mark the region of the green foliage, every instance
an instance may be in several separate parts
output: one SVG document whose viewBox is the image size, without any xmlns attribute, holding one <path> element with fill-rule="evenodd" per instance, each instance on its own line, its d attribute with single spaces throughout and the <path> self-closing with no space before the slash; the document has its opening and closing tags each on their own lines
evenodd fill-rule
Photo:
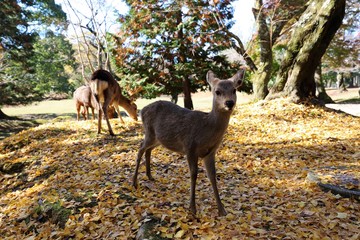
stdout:
<svg viewBox="0 0 360 240">
<path fill-rule="evenodd" d="M 46 61 L 53 60 L 59 61 L 59 64 L 70 64 L 60 59 L 56 59 L 58 51 L 41 46 L 41 39 L 45 39 L 50 36 L 44 36 L 46 27 L 61 31 L 66 25 L 66 15 L 61 9 L 59 5 L 55 4 L 55 0 L 38 0 L 34 1 L 22 0 L 4 0 L 0 2 L 0 25 L 5 27 L 0 28 L 0 94 L 2 97 L 0 100 L 0 106 L 5 105 L 11 105 L 24 104 L 41 99 L 46 91 L 42 88 L 37 87 L 41 81 L 46 81 L 49 79 L 43 79 L 44 75 L 49 75 L 52 70 L 59 69 L 57 78 L 62 75 L 65 70 L 51 64 L 46 64 Z M 48 57 L 45 61 L 41 61 L 42 56 L 38 55 L 39 51 L 47 52 Z M 63 54 L 68 54 L 72 47 L 63 43 L 62 50 L 69 52 Z M 54 42 L 49 41 L 47 46 L 60 47 L 57 40 Z M 59 79 L 53 77 L 53 81 Z M 59 89 L 61 87 L 56 87 L 55 90 Z M 61 89 L 66 88 L 63 85 Z"/>
<path fill-rule="evenodd" d="M 335 72 L 331 71 L 332 72 L 327 72 L 322 74 L 322 77 L 324 82 L 327 87 L 332 87 L 336 86 L 336 76 L 337 74 Z"/>
<path fill-rule="evenodd" d="M 358 36 L 358 30 L 360 26 L 360 15 L 359 4 L 357 0 L 348 0 L 346 5 L 345 14 L 344 18 L 343 23 L 330 44 L 322 60 L 325 70 L 330 71 L 342 72 L 347 71 L 356 71 L 354 66 L 358 65 L 360 52 L 359 47 L 360 42 Z"/>
<path fill-rule="evenodd" d="M 220 51 L 228 47 L 229 42 L 225 35 L 219 31 L 220 26 L 216 19 L 216 15 L 225 20 L 224 27 L 230 28 L 232 24 L 233 10 L 231 6 L 231 1 L 219 1 L 214 5 L 207 1 L 153 1 L 129 0 L 125 2 L 130 6 L 129 14 L 121 17 L 122 29 L 116 42 L 116 64 L 122 79 L 126 76 L 137 84 L 145 84 L 142 94 L 146 97 L 154 97 L 160 94 L 167 94 L 176 95 L 182 92 L 184 79 L 188 79 L 191 83 L 191 91 L 195 92 L 200 89 L 205 89 L 206 84 L 205 79 L 206 72 L 211 69 L 220 74 L 227 73 L 232 66 L 222 57 L 217 56 Z"/>
<path fill-rule="evenodd" d="M 69 77 L 65 70 L 65 67 L 74 68 L 75 66 L 74 51 L 70 42 L 66 40 L 62 34 L 57 35 L 50 31 L 49 31 L 44 39 L 39 39 L 34 45 L 34 56 L 32 60 L 36 75 L 33 82 L 36 90 L 43 94 L 52 92 L 59 93 L 63 92 L 67 93 L 71 93 L 74 91 L 74 87 L 68 81 Z"/>
</svg>

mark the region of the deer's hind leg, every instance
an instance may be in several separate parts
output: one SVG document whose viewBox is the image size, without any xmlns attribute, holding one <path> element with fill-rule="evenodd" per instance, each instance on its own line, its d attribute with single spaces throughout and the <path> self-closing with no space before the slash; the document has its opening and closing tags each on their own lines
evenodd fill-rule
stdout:
<svg viewBox="0 0 360 240">
<path fill-rule="evenodd" d="M 110 104 L 111 99 L 108 97 L 108 93 L 106 93 L 105 100 L 105 102 L 104 102 L 102 110 L 105 117 L 105 118 L 108 128 L 110 135 L 114 136 L 115 135 L 110 124 L 109 118 L 108 115 L 108 107 Z"/>
<path fill-rule="evenodd" d="M 196 215 L 196 208 L 195 197 L 196 187 L 196 183 L 198 172 L 198 156 L 191 151 L 189 151 L 187 155 L 188 165 L 189 163 L 190 175 L 191 180 L 190 195 L 190 209 L 192 213 L 192 214 Z"/>
<path fill-rule="evenodd" d="M 92 112 L 92 120 L 96 119 L 95 118 L 94 107 L 90 107 Z"/>
<path fill-rule="evenodd" d="M 85 106 L 83 108 L 84 110 L 83 115 L 85 120 L 87 120 L 89 117 L 88 106 L 83 105 Z"/>
<path fill-rule="evenodd" d="M 77 118 L 77 121 L 81 120 L 80 119 L 80 115 L 81 105 L 77 102 L 76 103 Z"/>
<path fill-rule="evenodd" d="M 154 179 L 151 174 L 151 166 L 150 162 L 151 156 L 151 151 L 155 148 L 153 147 L 148 149 L 145 152 L 146 168 L 146 174 L 149 180 L 153 181 Z"/>
<path fill-rule="evenodd" d="M 133 186 L 136 187 L 137 187 L 137 178 L 138 172 L 140 165 L 141 159 L 144 153 L 145 153 L 146 165 L 146 173 L 149 179 L 153 181 L 153 177 L 151 176 L 150 163 L 151 152 L 155 147 L 159 145 L 156 140 L 154 136 L 151 134 L 145 134 L 145 138 L 141 145 L 137 155 L 135 171 L 133 177 Z"/>
</svg>

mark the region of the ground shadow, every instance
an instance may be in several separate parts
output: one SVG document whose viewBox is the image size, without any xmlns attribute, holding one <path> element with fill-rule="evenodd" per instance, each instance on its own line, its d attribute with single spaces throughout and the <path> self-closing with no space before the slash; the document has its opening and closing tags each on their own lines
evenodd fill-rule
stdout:
<svg viewBox="0 0 360 240">
<path fill-rule="evenodd" d="M 59 121 L 67 120 L 72 119 L 76 119 L 76 114 L 74 113 L 67 113 L 65 114 L 26 114 L 15 117 L 4 119 L 0 119 L 0 140 L 2 140 L 7 137 L 11 136 L 11 135 L 22 131 L 39 125 L 55 119 Z"/>
</svg>

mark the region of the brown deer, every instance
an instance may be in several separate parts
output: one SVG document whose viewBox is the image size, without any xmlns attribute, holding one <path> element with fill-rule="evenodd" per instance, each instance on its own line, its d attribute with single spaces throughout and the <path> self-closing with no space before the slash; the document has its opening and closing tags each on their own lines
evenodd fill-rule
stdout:
<svg viewBox="0 0 360 240">
<path fill-rule="evenodd" d="M 219 215 L 222 216 L 227 214 L 221 201 L 219 195 L 216 182 L 215 155 L 220 144 L 229 122 L 230 116 L 236 104 L 236 88 L 242 84 L 242 80 L 244 76 L 244 70 L 239 70 L 232 78 L 225 80 L 221 80 L 215 77 L 212 71 L 208 72 L 206 78 L 211 87 L 213 96 L 213 104 L 211 113 L 206 113 L 182 108 L 170 102 L 164 101 L 157 101 L 143 108 L 141 112 L 141 116 L 145 133 L 144 140 L 141 145 L 137 156 L 135 172 L 133 176 L 133 186 L 137 188 L 137 179 L 140 162 L 143 155 L 145 153 L 146 172 L 148 179 L 153 180 L 150 168 L 150 163 L 151 151 L 156 147 L 161 145 L 173 151 L 186 155 L 190 170 L 191 183 L 190 196 L 190 209 L 194 215 L 196 214 L 195 195 L 195 189 L 198 170 L 198 159 L 203 158 L 208 177 L 212 185 L 218 209 Z"/>
<path fill-rule="evenodd" d="M 83 107 L 83 111 L 81 113 L 84 119 L 87 120 L 89 117 L 89 111 L 88 109 L 90 108 L 92 112 L 92 119 L 95 119 L 94 110 L 94 99 L 92 96 L 91 90 L 89 86 L 81 86 L 75 90 L 73 94 L 73 97 L 75 101 L 77 113 L 77 119 L 79 122 L 80 118 L 80 113 L 81 107 Z"/>
<path fill-rule="evenodd" d="M 131 102 L 129 99 L 122 95 L 120 86 L 111 74 L 111 73 L 105 70 L 100 69 L 94 72 L 91 77 L 90 82 L 90 87 L 93 94 L 95 98 L 96 103 L 98 112 L 98 133 L 101 133 L 102 114 L 104 114 L 105 118 L 109 131 L 110 135 L 114 135 L 113 131 L 110 124 L 107 110 L 110 105 L 113 105 L 118 115 L 121 122 L 124 123 L 120 113 L 119 106 L 123 107 L 127 113 L 133 120 L 137 121 L 137 108 L 136 104 Z"/>
<path fill-rule="evenodd" d="M 80 118 L 80 110 L 82 115 L 85 120 L 89 119 L 89 112 L 88 108 L 92 109 L 92 117 L 93 121 L 95 119 L 94 108 L 95 99 L 93 95 L 89 86 L 81 86 L 74 91 L 74 98 L 76 106 L 77 114 L 77 119 L 79 122 Z M 113 106 L 109 106 L 108 109 L 108 114 L 109 118 L 114 118 L 115 116 L 115 109 Z M 83 107 L 83 111 L 81 111 L 81 107 Z"/>
</svg>

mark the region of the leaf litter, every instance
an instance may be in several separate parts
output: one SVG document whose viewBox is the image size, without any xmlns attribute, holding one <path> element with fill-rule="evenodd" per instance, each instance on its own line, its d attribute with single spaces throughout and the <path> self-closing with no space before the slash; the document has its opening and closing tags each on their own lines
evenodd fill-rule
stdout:
<svg viewBox="0 0 360 240">
<path fill-rule="evenodd" d="M 217 155 L 216 166 L 220 195 L 228 213 L 226 217 L 218 217 L 212 189 L 201 163 L 197 184 L 197 216 L 192 216 L 188 208 L 190 181 L 186 158 L 161 147 L 154 150 L 152 156 L 152 169 L 155 182 L 149 181 L 145 174 L 145 166 L 141 166 L 139 176 L 139 189 L 131 187 L 131 179 L 135 165 L 136 154 L 143 137 L 141 124 L 128 121 L 122 126 L 117 119 L 110 120 L 118 136 L 113 137 L 105 134 L 96 135 L 96 121 L 79 121 L 51 122 L 24 131 L 0 141 L 0 237 L 7 239 L 135 239 L 142 225 L 152 222 L 152 236 L 158 239 L 360 239 L 359 201 L 322 191 L 317 185 L 307 179 L 308 172 L 315 173 L 321 182 L 335 184 L 348 189 L 359 189 L 360 171 L 360 122 L 359 118 L 313 106 L 291 104 L 283 100 L 252 104 L 238 105 Z"/>
</svg>

